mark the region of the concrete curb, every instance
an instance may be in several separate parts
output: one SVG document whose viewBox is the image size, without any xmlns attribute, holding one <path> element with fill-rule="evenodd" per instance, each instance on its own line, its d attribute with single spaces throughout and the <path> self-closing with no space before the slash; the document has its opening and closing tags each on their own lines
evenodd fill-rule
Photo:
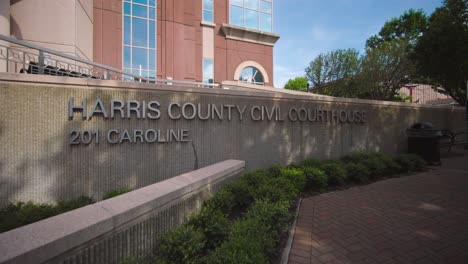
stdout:
<svg viewBox="0 0 468 264">
<path fill-rule="evenodd" d="M 284 249 L 283 252 L 281 259 L 280 264 L 287 264 L 288 262 L 291 249 L 293 240 L 294 238 L 296 224 L 299 213 L 299 209 L 301 205 L 302 201 L 302 198 L 300 198 L 295 212 L 295 217 L 294 221 L 289 230 L 289 235 L 288 240 Z"/>
</svg>

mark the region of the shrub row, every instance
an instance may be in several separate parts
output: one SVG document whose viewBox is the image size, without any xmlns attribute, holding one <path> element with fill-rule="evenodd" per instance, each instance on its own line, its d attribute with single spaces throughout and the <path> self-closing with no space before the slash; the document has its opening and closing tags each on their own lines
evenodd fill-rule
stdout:
<svg viewBox="0 0 468 264">
<path fill-rule="evenodd" d="M 381 153 L 355 153 L 338 160 L 321 162 L 313 159 L 305 160 L 299 164 L 286 167 L 275 166 L 268 169 L 245 173 L 237 180 L 229 184 L 206 202 L 199 213 L 191 217 L 187 223 L 164 235 L 155 258 L 157 263 L 266 263 L 274 256 L 280 237 L 286 229 L 291 218 L 290 207 L 300 193 L 306 190 L 323 190 L 328 186 L 335 186 L 348 183 L 364 183 L 384 177 L 388 177 L 398 174 L 422 170 L 425 164 L 423 160 L 415 155 L 406 154 L 394 158 Z"/>
<path fill-rule="evenodd" d="M 56 205 L 48 204 L 39 204 L 31 202 L 20 202 L 15 204 L 11 204 L 0 210 L 0 233 L 42 220 L 60 214 L 91 204 L 95 203 L 94 199 L 83 196 L 76 199 L 68 201 L 59 201 Z M 132 190 L 128 188 L 123 188 L 109 192 L 104 195 L 103 199 L 108 199 L 123 194 Z"/>
</svg>

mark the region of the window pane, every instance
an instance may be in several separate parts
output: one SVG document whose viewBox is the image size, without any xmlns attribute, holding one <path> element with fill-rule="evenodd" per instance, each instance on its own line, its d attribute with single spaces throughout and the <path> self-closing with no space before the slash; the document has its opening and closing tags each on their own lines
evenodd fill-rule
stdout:
<svg viewBox="0 0 468 264">
<path fill-rule="evenodd" d="M 213 83 L 213 79 L 214 72 L 213 61 L 208 59 L 204 59 L 203 64 L 203 82 L 209 83 Z"/>
<path fill-rule="evenodd" d="M 156 15 L 156 9 L 154 8 L 149 8 L 149 18 L 151 19 L 155 19 Z"/>
<path fill-rule="evenodd" d="M 213 12 L 204 10 L 203 13 L 203 21 L 209 22 L 213 22 Z"/>
<path fill-rule="evenodd" d="M 213 8 L 213 0 L 203 0 L 203 9 L 207 10 L 211 10 L 212 12 Z"/>
<path fill-rule="evenodd" d="M 259 10 L 265 12 L 271 13 L 272 11 L 272 4 L 271 2 L 261 1 L 260 2 L 260 6 Z"/>
<path fill-rule="evenodd" d="M 251 28 L 254 29 L 258 29 L 258 12 L 256 11 L 245 9 L 245 27 Z"/>
<path fill-rule="evenodd" d="M 230 24 L 231 24 L 243 27 L 244 26 L 243 19 L 243 8 L 238 7 L 230 5 Z"/>
<path fill-rule="evenodd" d="M 136 3 L 147 5 L 148 4 L 147 0 L 134 0 L 131 2 Z"/>
<path fill-rule="evenodd" d="M 154 7 L 155 5 L 156 7 L 156 3 L 155 0 L 149 0 L 149 5 Z"/>
<path fill-rule="evenodd" d="M 131 11 L 131 7 L 130 3 L 125 2 L 124 5 L 124 14 L 130 15 L 132 13 L 130 13 Z"/>
<path fill-rule="evenodd" d="M 131 58 L 130 47 L 124 47 L 124 67 L 127 68 L 131 67 Z"/>
<path fill-rule="evenodd" d="M 133 68 L 132 73 L 136 75 L 141 75 L 142 77 L 146 77 L 147 75 L 147 71 L 143 69 L 141 71 L 138 69 L 134 69 Z"/>
<path fill-rule="evenodd" d="M 273 15 L 269 14 L 260 13 L 260 25 L 259 29 L 262 31 L 264 31 L 271 32 L 272 30 L 272 16 Z"/>
<path fill-rule="evenodd" d="M 155 80 L 156 76 L 156 72 L 154 71 L 148 71 L 148 77 L 150 78 L 154 78 Z"/>
<path fill-rule="evenodd" d="M 246 8 L 256 9 L 257 11 L 258 7 L 258 0 L 244 0 L 244 4 Z"/>
<path fill-rule="evenodd" d="M 149 48 L 155 48 L 156 36 L 155 21 L 149 21 Z"/>
<path fill-rule="evenodd" d="M 243 6 L 243 0 L 230 0 L 230 3 L 236 5 Z"/>
<path fill-rule="evenodd" d="M 133 45 L 135 46 L 139 46 L 146 47 L 147 45 L 147 20 L 133 18 L 133 23 L 132 27 L 133 31 L 132 33 L 133 39 Z"/>
<path fill-rule="evenodd" d="M 147 8 L 143 6 L 133 4 L 132 7 L 132 15 L 135 16 L 142 17 L 146 18 L 147 16 Z"/>
<path fill-rule="evenodd" d="M 141 66 L 144 69 L 148 68 L 147 67 L 147 51 L 146 49 L 138 48 L 132 48 L 133 55 L 132 58 L 132 68 L 140 69 L 139 68 L 141 64 Z"/>
<path fill-rule="evenodd" d="M 128 45 L 132 44 L 130 43 L 131 37 L 130 39 L 131 29 L 130 17 L 128 16 L 124 16 L 124 44 Z"/>
<path fill-rule="evenodd" d="M 149 69 L 151 70 L 155 70 L 156 68 L 156 54 L 155 50 L 149 50 Z"/>
<path fill-rule="evenodd" d="M 263 83 L 264 81 L 263 76 L 259 70 L 257 68 L 253 67 L 247 67 L 243 69 L 240 76 L 239 75 L 239 80 L 242 81 L 248 82 Z"/>
</svg>

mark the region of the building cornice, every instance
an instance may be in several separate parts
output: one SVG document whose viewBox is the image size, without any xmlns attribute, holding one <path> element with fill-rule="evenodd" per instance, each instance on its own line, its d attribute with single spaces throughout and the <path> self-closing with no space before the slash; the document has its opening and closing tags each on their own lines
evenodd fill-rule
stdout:
<svg viewBox="0 0 468 264">
<path fill-rule="evenodd" d="M 280 35 L 268 32 L 250 29 L 229 24 L 223 24 L 221 28 L 226 37 L 226 39 L 230 39 L 243 41 L 271 46 L 274 46 L 277 41 L 280 37 Z"/>
</svg>

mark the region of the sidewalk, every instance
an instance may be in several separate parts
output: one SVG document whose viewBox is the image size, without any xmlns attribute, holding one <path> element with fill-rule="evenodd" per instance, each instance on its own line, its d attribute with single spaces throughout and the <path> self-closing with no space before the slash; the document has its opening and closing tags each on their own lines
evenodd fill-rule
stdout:
<svg viewBox="0 0 468 264">
<path fill-rule="evenodd" d="M 354 187 L 344 191 L 337 191 L 303 199 L 300 209 L 288 263 L 461 263 L 468 263 L 468 151 L 457 150 L 457 154 L 443 160 L 443 165 L 425 173 L 387 180 L 364 186 Z"/>
</svg>

